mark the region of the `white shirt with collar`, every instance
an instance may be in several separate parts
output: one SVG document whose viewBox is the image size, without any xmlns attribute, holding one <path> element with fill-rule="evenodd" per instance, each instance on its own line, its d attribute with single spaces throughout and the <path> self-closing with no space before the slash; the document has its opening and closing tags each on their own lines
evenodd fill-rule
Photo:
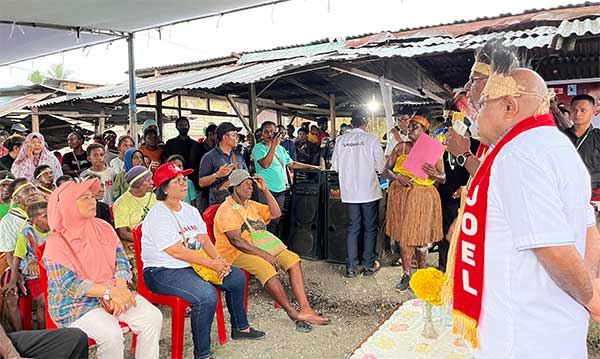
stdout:
<svg viewBox="0 0 600 359">
<path fill-rule="evenodd" d="M 479 328 L 480 349 L 475 353 L 478 358 L 587 358 L 586 338 L 588 329 L 589 315 L 585 308 L 577 302 L 555 283 L 536 256 L 533 249 L 545 247 L 574 245 L 583 258 L 585 248 L 586 229 L 593 220 L 589 205 L 590 191 L 590 177 L 577 152 L 568 139 L 555 128 L 543 127 L 526 131 L 505 146 L 497 156 L 492 166 L 488 199 L 484 264 L 484 287 Z"/>
<path fill-rule="evenodd" d="M 347 203 L 368 203 L 381 199 L 382 195 L 380 186 L 377 174 L 382 172 L 384 168 L 385 162 L 384 154 L 378 137 L 374 134 L 365 132 L 363 129 L 356 128 L 337 138 L 332 159 L 332 170 L 338 172 L 339 178 L 342 202 Z"/>
<path fill-rule="evenodd" d="M 390 130 L 387 135 L 387 145 L 384 154 L 387 157 L 391 155 L 393 150 L 396 146 L 398 142 L 395 137 L 391 130 Z M 409 142 L 410 138 L 406 135 L 399 131 L 398 131 L 400 139 L 404 142 Z"/>
</svg>

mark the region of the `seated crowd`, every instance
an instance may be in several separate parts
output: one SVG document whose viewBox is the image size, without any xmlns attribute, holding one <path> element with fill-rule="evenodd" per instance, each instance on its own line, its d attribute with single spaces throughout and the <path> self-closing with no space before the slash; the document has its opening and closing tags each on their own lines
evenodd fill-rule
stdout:
<svg viewBox="0 0 600 359">
<path fill-rule="evenodd" d="M 77 130 L 68 135 L 69 150 L 60 160 L 49 151 L 42 134 L 33 132 L 24 137 L 16 133 L 5 140 L 6 153 L 0 162 L 0 215 L 0 250 L 6 269 L 2 277 L 2 306 L 15 333 L 0 332 L 0 356 L 9 358 L 13 353 L 40 358 L 88 358 L 88 340 L 97 347 L 96 358 L 123 358 L 125 332 L 135 333 L 135 358 L 159 358 L 159 342 L 163 319 L 160 310 L 135 291 L 140 275 L 149 290 L 157 294 L 179 297 L 191 305 L 190 317 L 195 359 L 211 358 L 211 328 L 217 305 L 217 288 L 224 292 L 230 319 L 231 339 L 262 339 L 266 333 L 252 327 L 247 316 L 247 275 L 254 275 L 294 322 L 299 332 L 310 332 L 313 325 L 326 325 L 330 321 L 311 308 L 305 289 L 300 257 L 288 249 L 278 237 L 266 231 L 269 223 L 279 220 L 287 166 L 298 168 L 319 168 L 312 165 L 295 162 L 287 151 L 296 151 L 292 130 L 283 150 L 284 128 L 277 132 L 274 123 L 263 125 L 264 140 L 258 161 L 251 157 L 253 152 L 238 142 L 240 129 L 228 122 L 207 127 L 207 143 L 198 143 L 187 136 L 189 120 L 182 118 L 175 122 L 180 135 L 161 145 L 156 124 L 148 120 L 144 125 L 143 144 L 136 149 L 133 138 L 108 131 L 84 149 L 85 136 Z M 30 299 L 35 306 L 35 331 L 22 331 L 33 324 L 25 322 L 32 314 L 21 312 L 19 302 Z M 298 307 L 293 306 L 276 274 L 280 271 L 287 272 Z M 201 215 L 209 204 L 219 206 L 210 232 Z M 136 262 L 134 233 L 137 226 L 141 227 L 141 263 Z M 266 179 L 246 171 L 260 166 Z M 197 168 L 184 170 L 186 162 L 194 162 Z"/>
</svg>

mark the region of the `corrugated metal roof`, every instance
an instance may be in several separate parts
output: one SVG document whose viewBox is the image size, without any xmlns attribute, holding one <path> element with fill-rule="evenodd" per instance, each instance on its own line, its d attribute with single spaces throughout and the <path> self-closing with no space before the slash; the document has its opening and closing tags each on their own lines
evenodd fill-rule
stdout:
<svg viewBox="0 0 600 359">
<path fill-rule="evenodd" d="M 352 49 L 344 49 L 339 51 L 343 53 L 367 55 L 382 57 L 411 57 L 436 53 L 450 53 L 459 50 L 473 50 L 480 47 L 487 41 L 491 39 L 500 37 L 505 39 L 504 44 L 508 46 L 523 47 L 530 49 L 537 47 L 546 47 L 550 46 L 557 32 L 557 28 L 550 26 L 541 26 L 533 29 L 503 32 L 498 32 L 481 35 L 466 35 L 455 38 L 441 37 L 428 38 L 422 41 L 398 43 L 394 46 Z"/>
<path fill-rule="evenodd" d="M 294 58 L 303 56 L 306 57 L 326 53 L 331 53 L 344 46 L 344 41 L 340 42 L 333 42 L 289 48 L 290 49 L 280 49 L 271 51 L 251 53 L 244 54 L 237 62 L 239 64 L 244 64 L 254 62 L 260 62 Z"/>
<path fill-rule="evenodd" d="M 166 92 L 175 90 L 181 88 L 186 85 L 204 79 L 208 79 L 235 70 L 237 67 L 226 66 L 193 71 L 140 79 L 136 79 L 136 88 L 138 94 L 145 94 L 155 92 Z M 77 95 L 66 95 L 47 100 L 36 104 L 41 107 L 73 100 L 79 100 L 103 98 L 120 97 L 128 95 L 128 82 L 122 82 L 117 84 L 100 87 L 86 91 L 84 91 Z"/>
<path fill-rule="evenodd" d="M 40 94 L 31 94 L 23 96 L 19 96 L 11 97 L 10 96 L 4 97 L 0 97 L 0 118 L 14 111 L 22 109 L 31 104 L 48 97 L 53 94 L 49 93 L 42 93 Z"/>
<path fill-rule="evenodd" d="M 144 94 L 158 92 L 169 92 L 181 89 L 212 89 L 227 84 L 240 84 L 258 82 L 288 70 L 330 60 L 353 59 L 359 55 L 353 54 L 324 54 L 314 56 L 297 58 L 263 63 L 257 63 L 244 65 L 226 66 L 140 79 L 136 80 L 137 94 Z M 78 100 L 119 97 L 126 96 L 128 92 L 128 84 L 124 82 L 119 84 L 104 86 L 80 93 L 82 94 L 62 96 L 37 103 L 35 105 L 41 107 L 73 100 Z"/>
<path fill-rule="evenodd" d="M 558 34 L 563 37 L 568 37 L 574 34 L 578 36 L 582 36 L 588 33 L 595 35 L 600 34 L 600 17 L 593 19 L 589 18 L 584 20 L 574 19 L 576 20 L 564 20 L 560 25 L 558 29 Z"/>
<path fill-rule="evenodd" d="M 207 80 L 203 80 L 183 87 L 185 89 L 195 89 L 199 88 L 208 89 L 213 89 L 228 84 L 243 84 L 261 81 L 293 69 L 328 61 L 341 60 L 350 60 L 359 57 L 355 54 L 323 54 L 319 55 L 263 63 L 256 63 L 227 74 Z"/>
</svg>

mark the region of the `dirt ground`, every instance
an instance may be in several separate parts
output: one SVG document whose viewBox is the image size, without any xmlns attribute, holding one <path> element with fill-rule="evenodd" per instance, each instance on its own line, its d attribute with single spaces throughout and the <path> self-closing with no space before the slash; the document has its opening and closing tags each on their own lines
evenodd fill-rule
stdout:
<svg viewBox="0 0 600 359">
<path fill-rule="evenodd" d="M 283 310 L 274 308 L 274 304 L 256 280 L 251 282 L 249 305 L 249 321 L 254 328 L 265 331 L 268 335 L 264 340 L 254 341 L 233 341 L 229 336 L 227 343 L 221 347 L 218 343 L 216 323 L 213 323 L 212 348 L 215 359 L 277 359 L 318 358 L 330 359 L 347 358 L 358 345 L 377 328 L 396 306 L 413 297 L 412 292 L 400 293 L 395 290 L 394 286 L 400 277 L 402 270 L 396 267 L 383 267 L 373 279 L 360 276 L 354 279 L 347 279 L 342 276 L 345 267 L 325 262 L 304 260 L 303 264 L 310 301 L 316 310 L 332 318 L 332 323 L 327 326 L 315 326 L 311 333 L 305 334 L 295 331 L 293 323 L 288 319 Z M 170 358 L 171 332 L 170 310 L 162 308 L 165 317 L 161 341 L 161 358 Z M 591 359 L 600 359 L 600 325 L 593 324 L 590 329 L 588 347 Z M 186 323 L 185 351 L 184 358 L 194 358 L 189 318 Z M 437 263 L 437 254 L 431 254 L 429 263 Z M 226 323 L 229 315 L 225 309 Z M 129 336 L 126 347 L 129 348 Z"/>
</svg>

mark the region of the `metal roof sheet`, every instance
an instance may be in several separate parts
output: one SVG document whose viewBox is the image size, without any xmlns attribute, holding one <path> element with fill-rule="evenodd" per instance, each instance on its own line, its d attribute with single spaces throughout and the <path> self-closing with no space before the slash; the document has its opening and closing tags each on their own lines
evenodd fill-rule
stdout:
<svg viewBox="0 0 600 359">
<path fill-rule="evenodd" d="M 232 72 L 210 79 L 197 82 L 183 87 L 185 89 L 196 89 L 200 88 L 207 89 L 213 89 L 228 84 L 241 84 L 261 81 L 293 69 L 328 61 L 339 60 L 350 60 L 358 57 L 358 54 L 345 54 L 341 55 L 337 54 L 324 54 L 312 56 L 262 63 L 256 63 Z"/>
<path fill-rule="evenodd" d="M 244 64 L 254 62 L 260 62 L 294 58 L 303 56 L 304 57 L 333 52 L 339 48 L 344 46 L 344 41 L 336 41 L 334 42 L 329 42 L 325 43 L 288 48 L 289 49 L 280 49 L 262 52 L 245 53 L 238 61 L 237 64 Z"/>
<path fill-rule="evenodd" d="M 574 34 L 578 36 L 582 36 L 588 33 L 595 35 L 600 34 L 600 17 L 593 19 L 589 18 L 584 20 L 575 19 L 577 20 L 564 20 L 558 28 L 558 34 L 563 37 L 568 37 Z"/>
<path fill-rule="evenodd" d="M 14 96 L 0 97 L 0 117 L 4 116 L 14 111 L 22 109 L 31 104 L 48 97 L 53 93 L 39 93 L 37 94 L 32 94 L 21 96 Z"/>
<path fill-rule="evenodd" d="M 357 54 L 323 54 L 319 55 L 269 62 L 230 66 L 224 66 L 161 76 L 140 79 L 136 79 L 137 94 L 144 94 L 158 92 L 169 92 L 180 89 L 212 89 L 227 84 L 240 84 L 258 82 L 289 70 L 321 62 L 332 60 L 350 59 L 357 58 Z M 128 84 L 124 82 L 118 84 L 105 86 L 86 91 L 76 95 L 65 95 L 37 103 L 36 106 L 40 107 L 75 100 L 121 97 L 128 95 Z"/>
<path fill-rule="evenodd" d="M 550 46 L 557 32 L 557 28 L 550 26 L 541 26 L 533 29 L 514 31 L 498 32 L 480 35 L 466 35 L 455 38 L 441 37 L 429 38 L 422 41 L 398 43 L 394 46 L 352 49 L 344 49 L 339 51 L 343 53 L 367 55 L 382 57 L 411 57 L 435 53 L 450 53 L 459 50 L 473 50 L 480 47 L 487 41 L 493 38 L 501 37 L 505 39 L 504 44 L 508 46 L 523 47 L 530 49 L 537 47 L 546 47 Z"/>
</svg>

